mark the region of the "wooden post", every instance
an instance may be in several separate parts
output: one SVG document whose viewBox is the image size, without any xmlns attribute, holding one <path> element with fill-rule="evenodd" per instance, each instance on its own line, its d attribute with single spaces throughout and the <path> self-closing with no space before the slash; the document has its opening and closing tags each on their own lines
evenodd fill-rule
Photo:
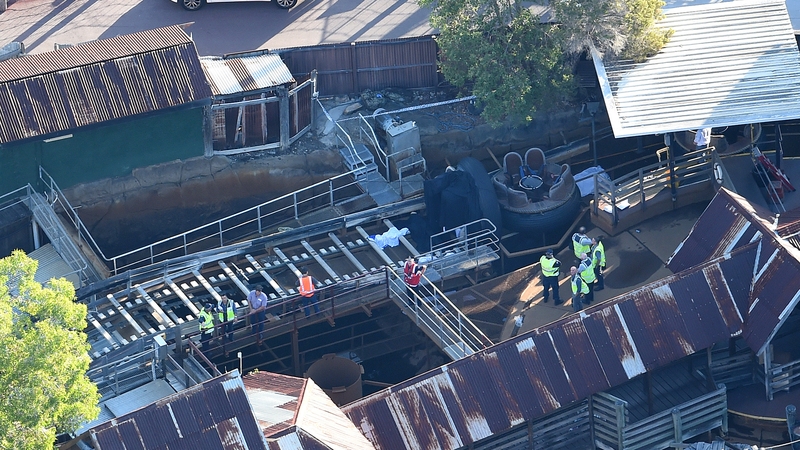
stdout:
<svg viewBox="0 0 800 450">
<path fill-rule="evenodd" d="M 302 377 L 304 372 L 300 366 L 299 345 L 299 334 L 298 329 L 296 325 L 291 334 L 293 365 L 295 376 Z"/>
<path fill-rule="evenodd" d="M 7 10 L 7 0 L 0 0 L 0 12 L 3 12 Z"/>
<path fill-rule="evenodd" d="M 712 362 L 712 347 L 708 347 L 706 350 L 707 360 L 707 364 L 706 368 L 707 370 L 707 383 L 712 389 L 715 385 L 715 379 L 714 381 L 711 368 Z"/>
<path fill-rule="evenodd" d="M 727 435 L 728 433 L 728 422 L 727 403 L 727 399 L 726 401 L 726 407 L 723 412 L 722 420 L 722 424 L 721 427 L 723 435 Z M 719 383 L 721 384 L 717 384 L 717 388 L 726 390 L 726 385 L 723 383 Z M 727 392 L 724 394 L 727 395 Z"/>
<path fill-rule="evenodd" d="M 675 172 L 675 158 L 679 145 L 676 140 L 673 133 L 669 133 L 664 137 L 669 139 L 669 156 L 668 160 L 669 172 L 669 181 L 671 190 L 673 205 L 677 200 L 677 182 Z"/>
<path fill-rule="evenodd" d="M 589 422 L 590 440 L 594 448 L 595 446 L 595 440 L 594 413 L 594 404 L 593 406 L 594 394 L 588 398 L 588 416 Z"/>
<path fill-rule="evenodd" d="M 617 445 L 618 450 L 623 450 L 624 438 L 624 429 L 627 424 L 625 417 L 625 402 L 621 400 L 616 400 L 615 403 L 617 435 L 618 447 Z"/>
<path fill-rule="evenodd" d="M 651 372 L 647 371 L 644 378 L 645 388 L 645 393 L 647 397 L 648 407 L 648 415 L 654 414 L 653 390 L 652 389 L 652 377 Z"/>
<path fill-rule="evenodd" d="M 673 408 L 671 412 L 672 417 L 673 421 L 674 433 L 674 437 L 675 443 L 683 443 L 682 422 L 679 408 Z"/>
<path fill-rule="evenodd" d="M 284 86 L 277 87 L 277 92 L 279 99 L 280 134 L 279 138 L 280 140 L 280 148 L 284 151 L 288 149 L 289 143 L 290 127 L 289 100 L 288 89 Z"/>
<path fill-rule="evenodd" d="M 213 115 L 211 105 L 205 105 L 203 108 L 203 133 L 204 153 L 204 157 L 209 158 L 213 157 L 214 152 L 213 147 L 213 129 L 214 125 L 213 120 Z"/>
</svg>

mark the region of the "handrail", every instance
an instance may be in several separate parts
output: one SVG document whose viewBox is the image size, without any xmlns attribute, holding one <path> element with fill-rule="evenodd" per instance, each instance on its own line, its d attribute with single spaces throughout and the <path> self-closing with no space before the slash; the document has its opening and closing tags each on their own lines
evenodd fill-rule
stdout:
<svg viewBox="0 0 800 450">
<path fill-rule="evenodd" d="M 630 199 L 642 209 L 646 208 L 648 199 L 648 191 L 674 188 L 674 192 L 680 192 L 681 188 L 709 181 L 714 181 L 714 157 L 715 151 L 713 147 L 699 150 L 674 158 L 671 166 L 669 162 L 659 162 L 643 167 L 612 180 L 608 180 L 594 173 L 594 200 L 592 206 L 592 213 L 598 215 L 600 210 L 600 203 L 611 205 L 612 225 L 616 226 L 619 221 L 619 211 L 618 204 Z"/>
<path fill-rule="evenodd" d="M 61 204 L 79 234 L 103 260 L 109 263 L 112 275 L 134 268 L 193 253 L 190 249 L 200 247 L 204 249 L 217 248 L 225 245 L 225 235 L 229 235 L 233 232 L 241 232 L 241 237 L 254 233 L 261 234 L 270 227 L 291 217 L 298 218 L 302 214 L 306 214 L 324 207 L 332 206 L 337 202 L 336 193 L 349 188 L 360 189 L 355 178 L 364 171 L 358 169 L 337 175 L 246 209 L 209 223 L 112 257 L 105 256 L 78 215 L 76 210 L 69 202 L 54 180 L 44 168 L 40 167 L 40 177 Z M 271 217 L 275 218 L 268 223 L 264 220 Z M 137 254 L 141 256 L 134 258 L 129 258 Z M 236 238 L 227 238 L 228 242 Z"/>
<path fill-rule="evenodd" d="M 361 113 L 359 113 L 359 133 L 363 132 L 367 134 L 367 138 L 375 148 L 379 155 L 383 157 L 384 164 L 386 172 L 386 180 L 391 182 L 390 172 L 389 155 L 382 148 L 372 126 L 367 121 Z M 365 129 L 361 122 L 368 127 Z"/>
<path fill-rule="evenodd" d="M 362 159 L 356 150 L 351 137 L 338 122 L 333 119 L 319 99 L 318 97 L 315 99 L 328 120 L 337 128 L 336 137 L 348 150 L 354 161 L 357 161 L 365 167 L 367 166 L 366 162 Z M 359 170 L 357 169 L 352 172 L 357 172 L 360 174 L 364 173 L 364 169 Z M 340 131 L 347 138 L 347 142 L 339 135 Z"/>
<path fill-rule="evenodd" d="M 487 255 L 487 251 L 479 251 L 482 247 L 491 252 L 496 252 L 500 250 L 499 244 L 500 240 L 496 235 L 497 227 L 488 219 L 482 218 L 454 228 L 430 236 L 430 250 L 418 256 L 420 261 L 424 262 L 439 271 L 462 264 L 464 261 L 456 257 L 448 258 L 467 251 L 471 257 L 466 260 L 477 260 Z M 454 238 L 448 237 L 455 235 L 456 230 L 465 230 Z M 445 238 L 440 243 L 436 238 Z M 477 227 L 477 231 L 469 231 Z"/>
<path fill-rule="evenodd" d="M 409 293 L 402 276 L 393 270 L 387 270 L 387 274 L 393 287 L 392 291 L 397 299 L 401 301 L 413 315 L 417 325 L 431 333 L 431 337 L 436 339 L 441 348 L 446 351 L 460 350 L 455 356 L 464 357 L 492 345 L 492 341 L 465 315 L 448 299 L 446 295 L 423 275 L 424 282 L 419 285 L 416 290 Z"/>
</svg>

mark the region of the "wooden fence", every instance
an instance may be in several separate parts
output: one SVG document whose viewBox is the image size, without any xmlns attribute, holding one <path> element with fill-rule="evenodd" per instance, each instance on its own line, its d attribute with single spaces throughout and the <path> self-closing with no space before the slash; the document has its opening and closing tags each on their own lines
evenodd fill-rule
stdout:
<svg viewBox="0 0 800 450">
<path fill-rule="evenodd" d="M 377 90 L 389 87 L 406 88 L 428 88 L 437 86 L 439 81 L 437 61 L 438 48 L 433 35 L 409 38 L 322 45 L 274 50 L 282 59 L 296 79 L 308 76 L 313 70 L 317 70 L 318 90 L 322 96 L 341 95 L 359 93 L 366 89 Z"/>
<path fill-rule="evenodd" d="M 513 449 L 556 450 L 570 450 L 582 448 L 589 448 L 591 444 L 591 426 L 589 418 L 589 403 L 587 399 L 574 405 L 560 409 L 556 412 L 537 420 L 517 427 L 501 435 L 494 435 L 483 442 L 478 442 L 471 446 L 471 450 L 509 450 Z"/>
<path fill-rule="evenodd" d="M 718 427 L 722 427 L 723 432 L 727 432 L 727 400 L 726 389 L 723 384 L 719 384 L 718 389 L 668 410 L 653 415 L 634 423 L 628 423 L 627 403 L 623 400 L 606 393 L 597 394 L 592 397 L 593 423 L 596 443 L 603 449 L 629 450 L 665 448 Z"/>
</svg>

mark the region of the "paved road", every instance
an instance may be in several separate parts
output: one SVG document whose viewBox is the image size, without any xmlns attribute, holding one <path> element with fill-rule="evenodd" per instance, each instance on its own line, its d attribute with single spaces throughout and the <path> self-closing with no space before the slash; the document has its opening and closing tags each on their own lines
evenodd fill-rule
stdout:
<svg viewBox="0 0 800 450">
<path fill-rule="evenodd" d="M 320 44 L 371 40 L 424 35 L 433 32 L 428 23 L 428 11 L 420 8 L 413 0 L 300 0 L 297 6 L 286 12 L 273 3 L 228 3 L 207 5 L 199 11 L 189 12 L 168 0 L 11 0 L 8 10 L 0 14 L 0 46 L 12 41 L 23 41 L 30 53 L 38 53 L 52 50 L 55 43 L 76 43 L 175 24 L 194 22 L 187 30 L 193 37 L 200 55 L 221 55 L 226 53 L 268 48 L 272 49 Z"/>
</svg>

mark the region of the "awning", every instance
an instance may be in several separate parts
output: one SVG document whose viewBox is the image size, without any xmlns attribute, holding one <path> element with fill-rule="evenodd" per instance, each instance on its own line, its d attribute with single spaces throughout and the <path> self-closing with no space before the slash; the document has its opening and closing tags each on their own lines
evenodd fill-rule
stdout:
<svg viewBox="0 0 800 450">
<path fill-rule="evenodd" d="M 675 32 L 667 45 L 656 55 L 641 63 L 625 61 L 604 62 L 597 52 L 593 50 L 593 57 L 608 114 L 616 138 L 753 123 L 761 123 L 800 118 L 800 55 L 784 0 L 737 0 L 726 2 L 663 9 L 666 17 L 658 24 Z"/>
</svg>

